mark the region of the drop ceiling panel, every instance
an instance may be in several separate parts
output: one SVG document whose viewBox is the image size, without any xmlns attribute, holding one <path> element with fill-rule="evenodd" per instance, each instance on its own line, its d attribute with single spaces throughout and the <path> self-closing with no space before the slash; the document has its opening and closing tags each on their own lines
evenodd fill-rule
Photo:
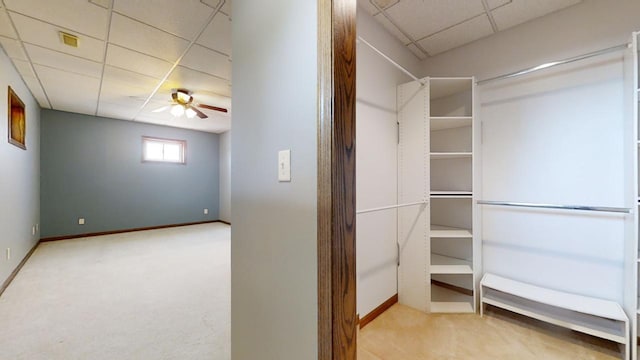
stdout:
<svg viewBox="0 0 640 360">
<path fill-rule="evenodd" d="M 96 78 L 100 78 L 102 74 L 102 64 L 98 62 L 88 60 L 37 46 L 29 44 L 25 44 L 26 50 L 30 58 L 33 63 L 50 67 L 74 73 Z"/>
<path fill-rule="evenodd" d="M 383 25 L 385 29 L 397 38 L 405 45 L 406 45 L 412 42 L 408 37 L 407 37 L 381 13 L 377 15 L 374 18 Z"/>
<path fill-rule="evenodd" d="M 225 13 L 226 15 L 231 16 L 232 16 L 232 1 L 230 0 L 226 0 L 224 5 L 222 6 L 221 11 Z"/>
<path fill-rule="evenodd" d="M 5 52 L 10 58 L 28 61 L 25 53 L 18 40 L 13 39 L 0 36 L 0 44 L 3 48 Z"/>
<path fill-rule="evenodd" d="M 109 43 L 107 51 L 106 64 L 131 71 L 158 79 L 162 79 L 168 73 L 172 66 L 172 63 L 115 45 Z"/>
<path fill-rule="evenodd" d="M 91 3 L 86 0 L 57 0 L 53 1 L 31 0 L 4 0 L 5 4 L 9 10 L 23 14 L 27 14 L 32 17 L 84 34 L 105 40 L 106 36 L 108 17 L 108 11 L 104 8 Z"/>
<path fill-rule="evenodd" d="M 96 109 L 100 79 L 93 78 L 46 67 L 35 65 L 35 69 L 41 81 L 54 109 L 85 114 L 94 114 Z"/>
<path fill-rule="evenodd" d="M 15 59 L 12 59 L 13 64 L 16 69 L 26 84 L 29 89 L 31 93 L 36 99 L 42 108 L 49 108 L 48 102 L 40 84 L 37 79 L 29 62 Z"/>
<path fill-rule="evenodd" d="M 375 15 L 379 13 L 378 8 L 373 4 L 375 3 L 379 8 L 386 9 L 398 3 L 400 0 L 358 0 L 358 4 L 365 9 L 372 15 Z"/>
<path fill-rule="evenodd" d="M 35 78 L 35 74 L 29 62 L 27 61 L 20 60 L 16 59 L 12 59 L 13 64 L 16 69 L 21 76 L 24 77 L 31 77 Z"/>
<path fill-rule="evenodd" d="M 140 109 L 146 99 L 150 96 L 154 89 L 160 81 L 160 80 L 136 73 L 121 69 L 108 66 L 105 69 L 100 96 L 100 103 L 104 102 L 121 105 L 126 105 L 134 107 L 136 112 Z"/>
<path fill-rule="evenodd" d="M 207 5 L 214 9 L 218 7 L 218 6 L 222 0 L 200 0 L 201 2 L 202 3 Z M 228 3 L 229 1 L 230 0 L 225 1 Z"/>
<path fill-rule="evenodd" d="M 420 59 L 422 60 L 426 59 L 426 56 L 423 51 L 420 50 L 414 43 L 407 45 L 410 51 Z"/>
<path fill-rule="evenodd" d="M 169 114 L 167 117 L 160 118 L 146 114 L 140 116 L 135 120 L 137 121 L 159 125 L 169 126 L 216 133 L 224 132 L 230 130 L 230 118 L 227 118 L 214 115 L 214 116 L 209 115 L 209 118 L 205 119 L 201 119 L 197 118 L 189 119 L 185 117 L 176 118 Z"/>
<path fill-rule="evenodd" d="M 191 69 L 201 71 L 211 75 L 223 78 L 228 80 L 231 79 L 231 63 L 226 55 L 222 55 L 197 44 L 192 46 L 182 60 L 181 65 Z"/>
<path fill-rule="evenodd" d="M 514 0 L 487 0 L 488 5 L 490 9 L 495 9 L 501 6 L 511 3 Z"/>
<path fill-rule="evenodd" d="M 231 21 L 229 17 L 219 12 L 198 39 L 196 43 L 221 52 L 228 55 L 232 54 L 231 45 Z"/>
<path fill-rule="evenodd" d="M 104 52 L 104 41 L 94 39 L 94 38 L 79 35 L 79 48 L 74 48 L 63 44 L 60 38 L 59 31 L 66 31 L 71 33 L 77 35 L 68 29 L 58 27 L 14 13 L 11 16 L 18 31 L 22 41 L 68 54 L 99 62 L 103 62 Z"/>
<path fill-rule="evenodd" d="M 110 42 L 123 47 L 136 50 L 143 53 L 172 62 L 176 61 L 182 54 L 187 47 L 189 43 L 188 41 L 123 16 L 114 13 L 111 26 Z"/>
<path fill-rule="evenodd" d="M 136 115 L 137 111 L 134 107 L 129 106 L 125 106 L 117 104 L 112 104 L 104 102 L 101 102 L 98 108 L 97 116 L 99 116 L 111 118 L 115 119 L 128 120 L 132 120 L 135 115 Z"/>
<path fill-rule="evenodd" d="M 198 71 L 191 70 L 181 66 L 178 66 L 170 76 L 167 83 L 163 87 L 164 90 L 179 87 L 183 87 L 195 92 L 204 91 L 211 92 L 225 96 L 231 96 L 231 89 L 229 81 L 217 78 Z"/>
<path fill-rule="evenodd" d="M 12 38 L 17 38 L 17 36 L 15 32 L 8 16 L 6 12 L 2 9 L 0 9 L 0 36 L 2 36 Z"/>
<path fill-rule="evenodd" d="M 116 1 L 114 5 L 114 10 L 118 12 L 150 25 L 186 39 L 193 39 L 204 26 L 209 16 L 213 13 L 214 9 L 202 3 L 198 0 L 156 0 L 152 1 Z"/>
<path fill-rule="evenodd" d="M 418 42 L 430 55 L 435 55 L 481 38 L 493 34 L 493 29 L 486 15 L 482 15 L 424 39 Z"/>
<path fill-rule="evenodd" d="M 408 33 L 408 35 L 418 40 L 449 27 L 474 17 L 484 12 L 484 8 L 481 0 L 404 0 L 385 11 Z"/>
<path fill-rule="evenodd" d="M 553 12 L 576 4 L 581 2 L 581 0 L 514 0 L 509 4 L 492 11 L 493 18 L 494 18 L 499 30 L 504 30 L 533 19 Z"/>
</svg>

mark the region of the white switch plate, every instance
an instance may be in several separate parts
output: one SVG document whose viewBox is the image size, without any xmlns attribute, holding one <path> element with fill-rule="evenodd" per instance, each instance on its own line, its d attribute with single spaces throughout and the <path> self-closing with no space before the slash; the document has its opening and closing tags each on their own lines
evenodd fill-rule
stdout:
<svg viewBox="0 0 640 360">
<path fill-rule="evenodd" d="M 204 214 L 208 214 L 209 212 L 209 210 L 205 208 L 204 210 Z"/>
<path fill-rule="evenodd" d="M 35 235 L 36 231 L 36 229 L 34 225 L 32 228 L 32 235 Z"/>
<path fill-rule="evenodd" d="M 11 248 L 7 248 L 6 251 L 6 256 L 7 260 L 10 260 L 11 256 Z"/>
<path fill-rule="evenodd" d="M 283 150 L 278 152 L 278 178 L 279 182 L 291 182 L 290 156 L 290 150 Z"/>
<path fill-rule="evenodd" d="M 78 224 L 80 225 L 84 225 L 85 223 L 85 219 L 83 218 L 79 218 L 78 220 Z"/>
</svg>

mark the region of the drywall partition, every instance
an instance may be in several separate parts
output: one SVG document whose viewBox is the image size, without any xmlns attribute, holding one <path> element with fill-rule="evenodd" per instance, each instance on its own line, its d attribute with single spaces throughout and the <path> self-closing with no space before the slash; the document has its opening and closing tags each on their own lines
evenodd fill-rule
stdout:
<svg viewBox="0 0 640 360">
<path fill-rule="evenodd" d="M 219 219 L 223 221 L 230 222 L 230 216 L 231 174 L 231 132 L 228 131 L 219 135 L 219 200 Z"/>
<path fill-rule="evenodd" d="M 411 79 L 365 44 L 359 43 L 357 49 L 357 74 L 356 133 L 358 150 L 356 156 L 356 194 L 357 210 L 363 210 L 397 204 L 398 136 L 396 93 L 396 86 Z M 397 212 L 395 208 L 381 211 L 362 213 L 357 215 L 357 290 L 357 310 L 362 318 L 397 293 Z M 408 68 L 418 68 L 414 56 L 393 37 L 389 34 L 364 10 L 358 9 L 357 26 L 358 34 L 377 47 L 389 51 L 394 58 Z"/>
<path fill-rule="evenodd" d="M 219 178 L 218 135 L 210 133 L 110 119 L 50 110 L 42 110 L 42 234 L 43 238 L 205 221 L 218 220 L 218 204 Z M 142 161 L 142 136 L 170 139 L 186 140 L 186 164 L 154 163 Z M 85 225 L 79 225 L 78 218 L 85 218 Z"/>
<path fill-rule="evenodd" d="M 0 131 L 0 192 L 0 286 L 4 282 L 36 243 L 39 236 L 40 210 L 40 107 L 4 52 L 0 49 L 0 116 L 1 120 Z M 26 117 L 26 150 L 16 147 L 8 142 L 7 110 L 8 102 L 8 85 L 12 88 L 25 105 Z M 10 253 L 7 257 L 7 248 Z"/>
<path fill-rule="evenodd" d="M 413 203 L 429 200 L 430 184 L 429 156 L 430 151 L 429 134 L 429 86 L 414 81 L 398 86 L 397 92 L 399 135 L 398 200 L 400 204 Z M 430 217 L 429 206 L 425 205 L 405 207 L 398 209 L 398 239 L 399 247 L 398 288 L 399 302 L 425 312 L 430 312 L 431 289 L 429 272 L 430 250 L 429 231 Z"/>
<path fill-rule="evenodd" d="M 268 1 L 248 0 L 234 2 L 232 30 L 234 59 L 233 70 L 233 117 L 231 222 L 233 226 L 231 245 L 232 266 L 231 297 L 232 358 L 273 360 L 316 359 L 318 355 L 318 310 L 317 175 L 318 25 L 318 3 L 314 1 L 284 0 Z M 278 152 L 291 149 L 291 182 L 278 182 Z"/>
<path fill-rule="evenodd" d="M 483 200 L 492 200 L 535 203 L 625 207 L 624 162 L 623 72 L 621 54 L 617 54 L 483 86 L 480 94 L 483 128 Z M 616 301 L 622 304 L 624 287 L 623 265 L 624 261 L 625 219 L 630 214 L 615 214 L 484 206 L 482 215 L 484 271 L 551 289 Z"/>
</svg>

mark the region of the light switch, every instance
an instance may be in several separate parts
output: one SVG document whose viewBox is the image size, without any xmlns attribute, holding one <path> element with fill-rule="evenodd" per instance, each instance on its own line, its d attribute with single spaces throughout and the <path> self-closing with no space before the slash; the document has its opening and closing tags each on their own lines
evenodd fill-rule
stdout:
<svg viewBox="0 0 640 360">
<path fill-rule="evenodd" d="M 291 182 L 290 159 L 290 150 L 283 150 L 278 153 L 279 162 L 278 160 L 278 178 L 279 182 Z"/>
<path fill-rule="evenodd" d="M 78 220 L 78 224 L 80 225 L 84 225 L 85 223 L 85 219 L 83 218 L 79 218 Z"/>
</svg>

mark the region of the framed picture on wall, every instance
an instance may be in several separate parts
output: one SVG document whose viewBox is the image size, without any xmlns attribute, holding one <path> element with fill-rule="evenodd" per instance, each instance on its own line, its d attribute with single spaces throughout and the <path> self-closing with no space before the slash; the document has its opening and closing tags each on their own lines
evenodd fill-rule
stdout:
<svg viewBox="0 0 640 360">
<path fill-rule="evenodd" d="M 26 117 L 24 104 L 10 86 L 8 88 L 8 142 L 26 151 Z"/>
</svg>

